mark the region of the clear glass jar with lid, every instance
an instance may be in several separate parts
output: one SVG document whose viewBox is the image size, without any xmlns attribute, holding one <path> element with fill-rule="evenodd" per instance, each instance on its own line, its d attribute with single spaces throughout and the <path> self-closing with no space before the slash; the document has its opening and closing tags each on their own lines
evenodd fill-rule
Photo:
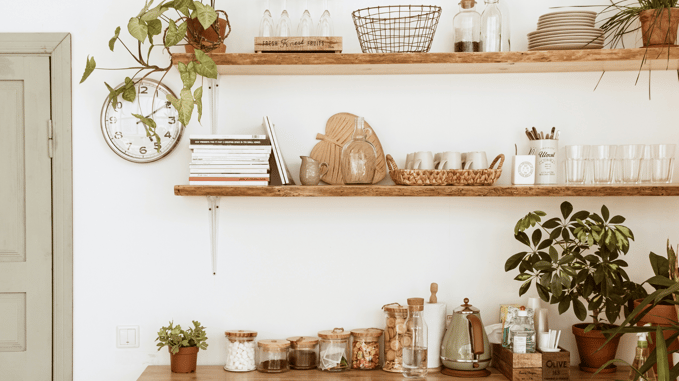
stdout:
<svg viewBox="0 0 679 381">
<path fill-rule="evenodd" d="M 403 374 L 405 378 L 421 379 L 425 377 L 428 371 L 428 361 L 427 357 L 428 343 L 428 328 L 424 319 L 424 298 L 408 298 L 408 304 L 409 316 L 406 322 L 407 331 L 406 335 L 410 338 L 408 345 L 404 344 L 403 353 Z"/>
<path fill-rule="evenodd" d="M 397 303 L 393 303 L 381 307 L 384 311 L 386 321 L 384 334 L 385 358 L 382 369 L 388 372 L 401 373 L 403 370 L 403 353 L 402 351 L 404 344 L 409 344 L 409 340 L 406 334 L 406 320 L 408 316 L 408 308 Z"/>
<path fill-rule="evenodd" d="M 476 10 L 476 0 L 461 0 L 459 13 L 453 18 L 454 30 L 454 52 L 481 52 L 481 16 Z"/>
<path fill-rule="evenodd" d="M 228 371 L 241 372 L 253 371 L 256 370 L 255 355 L 255 349 L 257 332 L 245 330 L 231 330 L 224 332 L 227 338 L 226 351 L 226 362 L 224 369 Z"/>
<path fill-rule="evenodd" d="M 318 366 L 318 357 L 319 337 L 311 337 L 300 336 L 287 338 L 291 346 L 289 356 L 290 367 L 293 369 L 303 370 L 314 369 Z"/>
<path fill-rule="evenodd" d="M 334 328 L 336 329 L 317 332 L 320 339 L 319 343 L 320 355 L 320 360 L 318 368 L 323 371 L 345 371 L 350 369 L 349 359 L 350 355 L 349 339 L 351 334 L 350 332 L 345 332 L 343 328 Z"/>
<path fill-rule="evenodd" d="M 369 370 L 379 369 L 380 364 L 380 349 L 379 338 L 383 335 L 383 330 L 376 328 L 368 328 L 366 329 L 356 329 L 351 331 L 352 339 L 352 369 Z"/>
<path fill-rule="evenodd" d="M 258 348 L 257 357 L 257 370 L 264 373 L 279 373 L 289 371 L 288 352 L 291 343 L 287 340 L 262 340 L 257 343 Z"/>
</svg>

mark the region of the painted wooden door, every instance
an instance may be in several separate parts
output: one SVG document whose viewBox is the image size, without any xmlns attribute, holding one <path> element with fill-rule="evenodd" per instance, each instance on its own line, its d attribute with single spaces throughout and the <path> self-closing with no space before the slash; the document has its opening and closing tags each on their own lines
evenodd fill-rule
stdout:
<svg viewBox="0 0 679 381">
<path fill-rule="evenodd" d="M 43 381 L 52 379 L 52 259 L 51 160 L 48 153 L 48 123 L 50 119 L 50 71 L 48 57 L 34 56 L 0 55 L 0 379 L 15 381 Z"/>
</svg>

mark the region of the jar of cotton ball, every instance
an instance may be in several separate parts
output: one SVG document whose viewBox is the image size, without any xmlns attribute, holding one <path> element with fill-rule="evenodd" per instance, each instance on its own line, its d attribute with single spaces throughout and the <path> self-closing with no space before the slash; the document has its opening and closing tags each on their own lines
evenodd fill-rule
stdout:
<svg viewBox="0 0 679 381">
<path fill-rule="evenodd" d="M 245 330 L 232 330 L 224 332 L 227 338 L 226 351 L 226 364 L 223 368 L 228 371 L 241 372 L 253 371 L 256 370 L 255 353 L 256 344 L 255 339 L 258 332 Z"/>
</svg>

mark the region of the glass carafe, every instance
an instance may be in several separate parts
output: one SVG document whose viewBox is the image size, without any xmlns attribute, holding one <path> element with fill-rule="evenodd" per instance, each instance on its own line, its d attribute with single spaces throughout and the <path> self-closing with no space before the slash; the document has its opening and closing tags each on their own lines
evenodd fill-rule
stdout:
<svg viewBox="0 0 679 381">
<path fill-rule="evenodd" d="M 499 8 L 498 0 L 485 0 L 485 7 L 481 17 L 481 42 L 483 52 L 500 52 L 502 48 L 502 23 L 503 17 Z"/>
<path fill-rule="evenodd" d="M 424 298 L 408 298 L 408 306 L 409 316 L 405 323 L 407 332 L 406 335 L 407 340 L 404 340 L 403 349 L 403 375 L 405 378 L 418 379 L 422 379 L 427 375 L 428 369 L 427 348 L 428 350 L 428 328 L 424 320 L 423 312 L 424 308 Z"/>
<path fill-rule="evenodd" d="M 454 30 L 454 52 L 481 52 L 480 34 L 481 16 L 476 10 L 476 4 L 475 0 L 462 0 L 460 3 L 460 12 L 453 18 Z"/>
<path fill-rule="evenodd" d="M 368 127 L 364 126 L 365 122 L 363 117 L 357 117 L 355 121 L 355 129 L 351 140 L 343 147 L 341 159 L 341 167 L 344 183 L 348 185 L 365 184 L 372 184 L 376 168 L 377 154 L 374 146 L 366 139 L 372 134 L 372 130 Z"/>
</svg>

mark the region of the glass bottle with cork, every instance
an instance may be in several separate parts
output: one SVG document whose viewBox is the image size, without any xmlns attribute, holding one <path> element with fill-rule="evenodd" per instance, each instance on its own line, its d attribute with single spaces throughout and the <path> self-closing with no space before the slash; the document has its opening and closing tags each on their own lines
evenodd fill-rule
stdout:
<svg viewBox="0 0 679 381">
<path fill-rule="evenodd" d="M 374 145 L 366 139 L 374 132 L 367 126 L 365 126 L 365 121 L 363 117 L 357 117 L 355 120 L 355 128 L 351 140 L 344 145 L 341 156 L 341 168 L 344 184 L 351 185 L 372 184 L 375 174 L 378 157 Z"/>
<path fill-rule="evenodd" d="M 514 353 L 535 353 L 536 349 L 535 341 L 536 335 L 534 325 L 530 323 L 526 309 L 522 306 L 518 313 L 518 319 L 510 326 L 510 340 L 511 348 Z"/>
<path fill-rule="evenodd" d="M 423 317 L 424 305 L 424 298 L 408 298 L 408 309 L 409 315 L 406 321 L 406 335 L 403 341 L 403 377 L 413 379 L 425 379 L 428 369 L 427 353 L 428 343 L 428 329 Z"/>
<path fill-rule="evenodd" d="M 481 24 L 481 16 L 476 10 L 476 0 L 463 0 L 459 3 L 461 11 L 453 18 L 454 34 L 454 52 L 481 52 L 480 32 Z"/>
<path fill-rule="evenodd" d="M 499 7 L 499 0 L 485 0 L 485 6 L 481 18 L 481 50 L 484 52 L 500 52 L 502 48 L 503 16 Z"/>
</svg>

